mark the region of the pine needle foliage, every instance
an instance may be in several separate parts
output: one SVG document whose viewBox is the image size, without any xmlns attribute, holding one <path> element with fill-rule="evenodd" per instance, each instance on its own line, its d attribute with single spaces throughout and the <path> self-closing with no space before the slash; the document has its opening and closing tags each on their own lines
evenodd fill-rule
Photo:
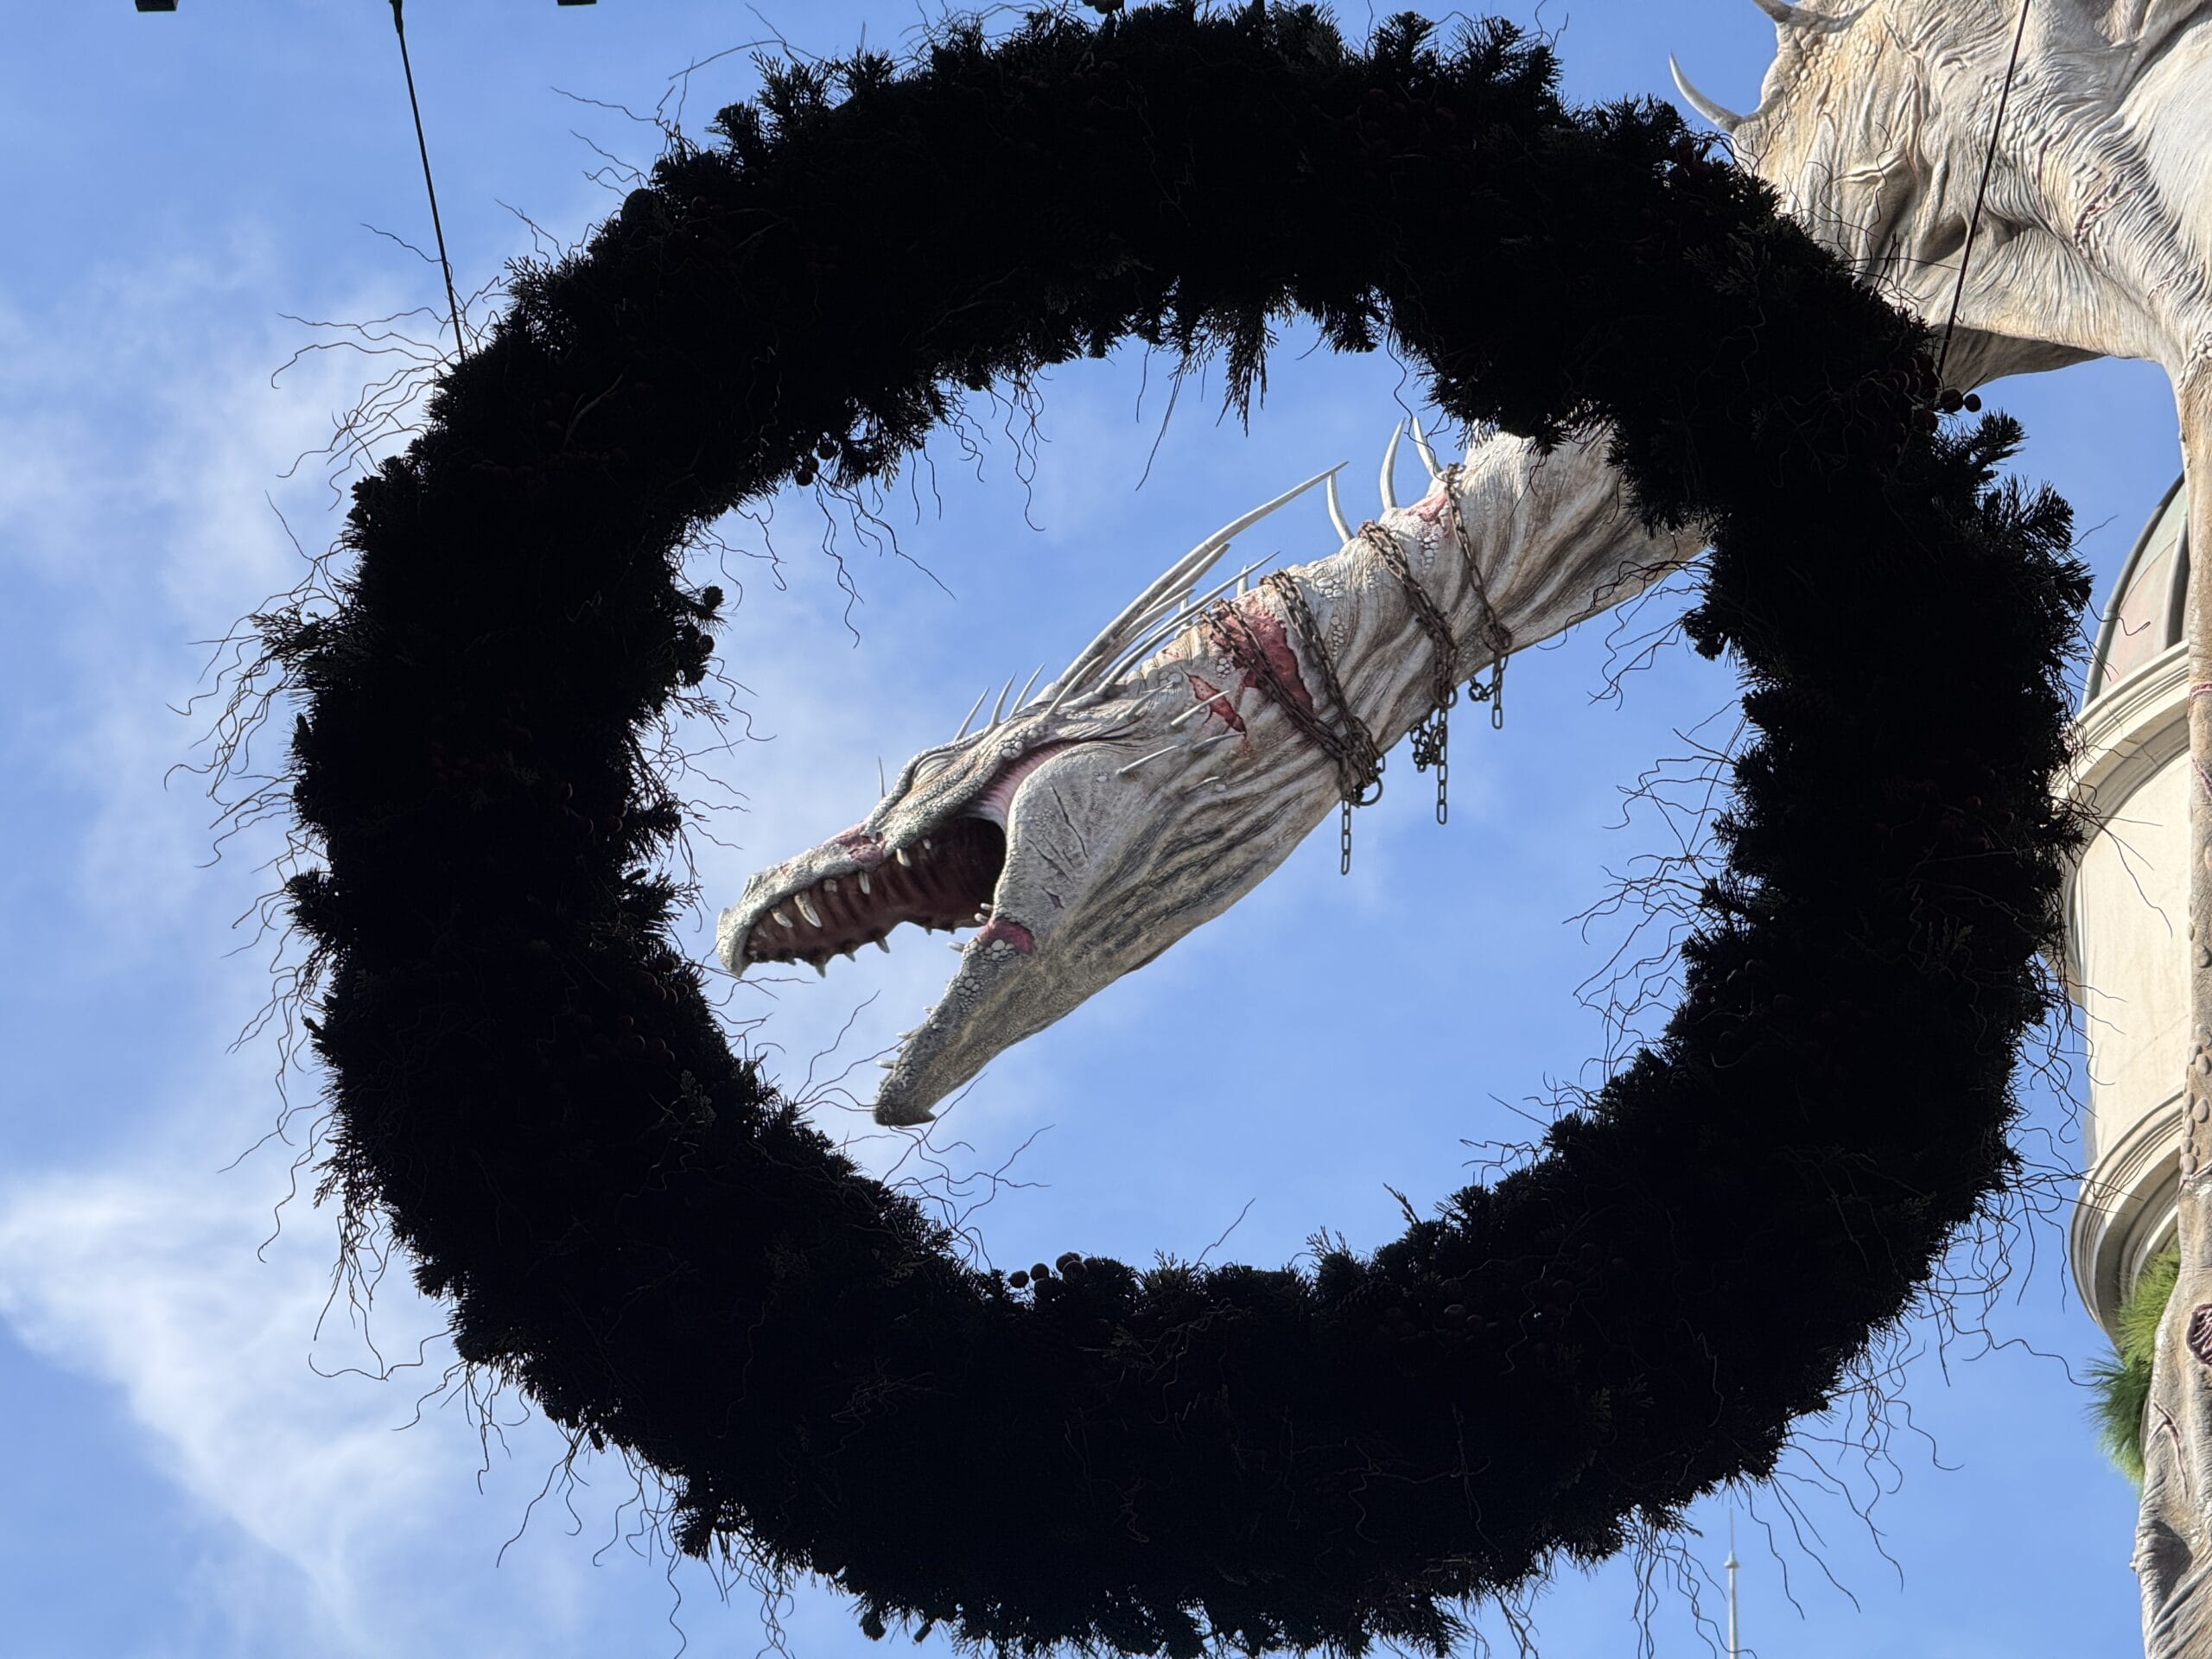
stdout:
<svg viewBox="0 0 2212 1659">
<path fill-rule="evenodd" d="M 1400 16 L 1355 47 L 1313 7 L 1163 3 L 1084 23 L 1049 10 L 999 36 L 950 27 L 918 59 L 788 66 L 718 119 L 715 147 L 677 147 L 574 257 L 518 270 L 493 337 L 444 378 L 417 441 L 357 486 L 343 541 L 353 564 L 334 614 L 272 618 L 267 644 L 302 706 L 291 750 L 291 807 L 325 862 L 287 888 L 322 971 L 312 1025 L 334 1119 L 325 1183 L 359 1239 L 380 1215 L 451 1315 L 459 1355 L 590 1445 L 621 1448 L 666 1480 L 681 1546 L 843 1586 L 869 1631 L 936 1624 L 996 1653 L 1450 1650 L 1465 1601 L 1614 1551 L 1724 1482 L 1770 1474 L 1796 1419 L 1828 1403 L 1872 1336 L 1904 1317 L 1949 1243 L 2014 1177 L 2012 1065 L 2050 995 L 2037 963 L 2078 828 L 2045 787 L 2067 755 L 2065 669 L 2087 589 L 2063 502 L 1999 479 L 2021 432 L 1999 416 L 1943 429 L 1929 340 L 1657 104 L 1567 108 L 1545 48 L 1497 22 L 1447 35 Z M 787 482 L 887 480 L 963 395 L 1134 340 L 1224 364 L 1236 400 L 1258 395 L 1274 330 L 1304 316 L 1336 350 L 1395 347 L 1450 416 L 1547 439 L 1600 427 L 1648 518 L 1703 529 L 1713 544 L 1691 641 L 1739 667 L 1753 728 L 1668 1029 L 1511 1174 L 1467 1188 L 1370 1253 L 1330 1249 L 1312 1266 L 1143 1270 L 1071 1250 L 1026 1287 L 970 1266 L 915 1202 L 862 1174 L 728 1041 L 671 929 L 682 806 L 646 736 L 707 669 L 721 595 L 683 581 L 687 539 L 717 513 Z"/>
<path fill-rule="evenodd" d="M 2145 1476 L 2144 1423 L 2150 1393 L 2158 1329 L 2178 1279 L 2179 1254 L 2169 1251 L 2152 1259 L 2116 1311 L 2115 1355 L 2090 1362 L 2091 1416 L 2102 1447 L 2118 1467 L 2139 1486 Z"/>
</svg>

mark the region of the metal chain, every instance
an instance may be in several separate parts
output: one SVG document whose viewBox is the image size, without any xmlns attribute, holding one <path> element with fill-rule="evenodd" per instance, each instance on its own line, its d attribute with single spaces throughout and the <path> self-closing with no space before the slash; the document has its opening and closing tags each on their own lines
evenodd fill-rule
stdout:
<svg viewBox="0 0 2212 1659">
<path fill-rule="evenodd" d="M 1262 589 L 1276 594 L 1309 645 L 1330 698 L 1341 716 L 1346 731 L 1333 747 L 1348 805 L 1370 806 L 1381 798 L 1384 756 L 1355 709 L 1340 681 L 1321 631 L 1298 583 L 1286 573 L 1278 571 L 1263 579 Z"/>
<path fill-rule="evenodd" d="M 1492 653 L 1490 684 L 1481 687 L 1471 680 L 1467 687 L 1471 700 L 1491 702 L 1492 729 L 1502 729 L 1503 722 L 1503 683 L 1506 662 L 1513 648 L 1511 633 L 1499 620 L 1489 597 L 1481 567 L 1475 557 L 1459 509 L 1457 485 L 1463 468 L 1459 462 L 1446 467 L 1442 479 L 1452 509 L 1454 533 L 1469 581 L 1482 611 L 1482 629 Z"/>
<path fill-rule="evenodd" d="M 1278 571 L 1263 579 L 1261 589 L 1274 594 L 1300 637 L 1344 726 L 1342 734 L 1332 728 L 1309 701 L 1301 701 L 1275 667 L 1241 609 L 1224 600 L 1207 607 L 1207 622 L 1217 642 L 1300 733 L 1331 760 L 1338 773 L 1341 805 L 1339 872 L 1349 874 L 1351 860 L 1353 807 L 1372 804 L 1382 797 L 1384 756 L 1355 710 L 1336 671 L 1324 636 L 1299 585 L 1287 573 Z M 1446 823 L 1448 815 L 1448 711 L 1458 702 L 1457 645 L 1448 620 L 1413 573 L 1392 534 L 1370 520 L 1359 533 L 1402 587 L 1433 652 L 1432 706 L 1414 728 L 1412 754 L 1417 771 L 1435 767 L 1438 778 L 1437 822 Z M 1456 487 L 1461 468 L 1455 463 L 1442 474 L 1456 542 L 1482 613 L 1482 631 L 1492 653 L 1490 684 L 1466 683 L 1471 699 L 1491 703 L 1493 729 L 1503 726 L 1503 677 L 1512 640 L 1491 604 L 1459 507 Z"/>
<path fill-rule="evenodd" d="M 1381 797 L 1383 757 L 1346 696 L 1313 613 L 1295 581 L 1278 571 L 1263 579 L 1262 590 L 1274 592 L 1306 643 L 1314 664 L 1344 724 L 1344 733 L 1335 732 L 1308 702 L 1301 702 L 1275 667 L 1241 610 L 1224 601 L 1209 607 L 1211 624 L 1231 659 L 1243 668 L 1291 723 L 1331 760 L 1337 771 L 1342 809 L 1340 836 L 1340 873 L 1350 873 L 1352 807 L 1371 804 Z"/>
<path fill-rule="evenodd" d="M 1433 655 L 1432 706 L 1412 729 L 1412 755 L 1417 772 L 1435 769 L 1437 776 L 1436 821 L 1440 826 L 1448 821 L 1448 714 L 1458 700 L 1456 664 L 1457 646 L 1448 621 L 1412 571 L 1391 531 L 1370 520 L 1362 525 L 1358 537 L 1370 547 L 1403 588 L 1421 628 L 1428 636 Z"/>
</svg>

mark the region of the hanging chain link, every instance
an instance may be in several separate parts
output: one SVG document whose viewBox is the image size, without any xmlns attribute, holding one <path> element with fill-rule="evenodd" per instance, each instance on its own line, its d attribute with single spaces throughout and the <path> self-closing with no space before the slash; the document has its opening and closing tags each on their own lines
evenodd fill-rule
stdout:
<svg viewBox="0 0 2212 1659">
<path fill-rule="evenodd" d="M 1362 525 L 1359 535 L 1400 583 L 1433 650 L 1431 707 L 1412 729 L 1412 757 L 1417 771 L 1425 772 L 1433 767 L 1437 775 L 1436 822 L 1440 825 L 1448 821 L 1448 715 L 1459 698 L 1456 668 L 1458 651 L 1449 622 L 1413 572 L 1392 532 L 1370 520 Z"/>
<path fill-rule="evenodd" d="M 1350 702 L 1305 596 L 1294 578 L 1279 570 L 1262 580 L 1262 591 L 1274 593 L 1308 647 L 1309 654 L 1343 722 L 1344 732 L 1334 731 L 1308 700 L 1301 701 L 1279 672 L 1240 609 L 1223 601 L 1210 607 L 1211 620 L 1231 655 L 1294 726 L 1332 761 L 1337 772 L 1343 813 L 1340 842 L 1340 873 L 1350 873 L 1352 807 L 1371 804 L 1381 798 L 1383 757 Z"/>
<path fill-rule="evenodd" d="M 1500 730 L 1503 724 L 1503 684 L 1506 663 L 1513 647 L 1510 632 L 1503 626 L 1490 600 L 1482 569 L 1475 556 L 1459 505 L 1458 486 L 1463 465 L 1454 462 L 1444 469 L 1443 481 L 1452 513 L 1453 529 L 1469 582 L 1481 609 L 1483 634 L 1491 653 L 1491 675 L 1487 686 L 1470 681 L 1466 689 L 1471 701 L 1490 702 L 1491 728 Z"/>
<path fill-rule="evenodd" d="M 1299 636 L 1341 721 L 1343 731 L 1333 729 L 1308 698 L 1302 701 L 1275 667 L 1241 609 L 1223 600 L 1207 607 L 1208 621 L 1218 642 L 1292 724 L 1332 762 L 1337 771 L 1340 798 L 1340 872 L 1348 874 L 1351 865 L 1353 808 L 1373 804 L 1382 795 L 1383 754 L 1352 707 L 1303 591 L 1287 573 L 1278 571 L 1262 580 L 1261 590 L 1274 593 Z M 1437 773 L 1436 822 L 1448 819 L 1448 714 L 1459 700 L 1458 649 L 1448 620 L 1414 574 L 1392 533 L 1370 520 L 1358 533 L 1401 585 L 1433 653 L 1431 706 L 1412 729 L 1412 757 L 1417 770 Z M 1503 726 L 1503 678 L 1512 640 L 1491 602 L 1460 513 L 1457 488 L 1461 468 L 1457 463 L 1445 468 L 1442 479 L 1463 564 L 1482 613 L 1481 631 L 1492 655 L 1488 684 L 1467 682 L 1469 699 L 1490 703 L 1493 729 Z"/>
</svg>

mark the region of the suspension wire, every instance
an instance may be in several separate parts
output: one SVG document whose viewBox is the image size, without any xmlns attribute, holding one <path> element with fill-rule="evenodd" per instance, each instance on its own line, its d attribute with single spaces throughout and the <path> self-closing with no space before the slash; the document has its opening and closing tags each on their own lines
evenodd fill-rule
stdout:
<svg viewBox="0 0 2212 1659">
<path fill-rule="evenodd" d="M 403 10 L 404 0 L 390 0 L 399 48 L 436 242 L 459 357 L 465 360 L 467 354 L 452 270 L 442 232 L 426 141 L 404 33 Z"/>
<path fill-rule="evenodd" d="M 1966 278 L 1986 192 L 1992 176 L 2001 131 L 2019 60 L 2032 0 L 2022 0 L 2019 19 L 1993 128 L 1960 264 L 1956 283 L 1936 369 L 1939 387 L 1961 303 Z"/>
</svg>

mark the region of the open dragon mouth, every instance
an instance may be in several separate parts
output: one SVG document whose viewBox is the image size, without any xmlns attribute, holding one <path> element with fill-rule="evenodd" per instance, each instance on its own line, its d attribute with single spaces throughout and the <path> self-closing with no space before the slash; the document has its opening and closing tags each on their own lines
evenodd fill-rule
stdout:
<svg viewBox="0 0 2212 1659">
<path fill-rule="evenodd" d="M 1006 834 L 1001 824 L 980 817 L 961 817 L 871 868 L 823 878 L 808 887 L 785 894 L 751 930 L 743 946 L 746 962 L 804 962 L 817 966 L 871 942 L 887 950 L 889 932 L 904 922 L 945 931 L 988 923 L 994 893 L 1006 859 Z"/>
<path fill-rule="evenodd" d="M 715 951 L 733 972 L 766 963 L 806 963 L 827 977 L 829 959 L 886 941 L 903 922 L 950 932 L 973 927 L 942 995 L 887 1058 L 873 1109 L 877 1123 L 912 1127 L 1007 1047 L 1036 1033 L 1223 906 L 1220 859 L 1185 859 L 1178 880 L 1147 880 L 1141 852 L 1187 817 L 1189 789 L 1163 798 L 1155 767 L 1232 740 L 1249 748 L 1235 695 L 1180 666 L 1216 601 L 1239 606 L 1258 560 L 1205 593 L 1198 585 L 1236 536 L 1303 492 L 1333 479 L 1333 467 L 1223 527 L 1167 569 L 1031 702 L 1036 674 L 1016 697 L 1009 679 L 982 728 L 969 732 L 985 700 L 980 697 L 950 741 L 916 754 L 861 823 L 749 878 L 739 901 L 719 918 Z M 1188 721 L 1217 717 L 1227 729 L 1203 737 Z M 1188 779 L 1192 790 L 1221 779 Z"/>
<path fill-rule="evenodd" d="M 996 891 L 1007 867 L 1008 821 L 1022 784 L 1048 760 L 1073 745 L 1048 741 L 999 766 L 982 789 L 894 847 L 864 826 L 848 830 L 801 858 L 757 878 L 748 888 L 741 941 L 726 959 L 737 969 L 760 963 L 805 963 L 823 973 L 831 957 L 851 957 L 864 944 L 889 951 L 888 935 L 904 922 L 948 932 L 972 925 L 983 929 L 971 943 L 1004 941 L 1025 956 L 1033 948 L 1033 937 L 1019 921 L 995 915 Z"/>
</svg>

